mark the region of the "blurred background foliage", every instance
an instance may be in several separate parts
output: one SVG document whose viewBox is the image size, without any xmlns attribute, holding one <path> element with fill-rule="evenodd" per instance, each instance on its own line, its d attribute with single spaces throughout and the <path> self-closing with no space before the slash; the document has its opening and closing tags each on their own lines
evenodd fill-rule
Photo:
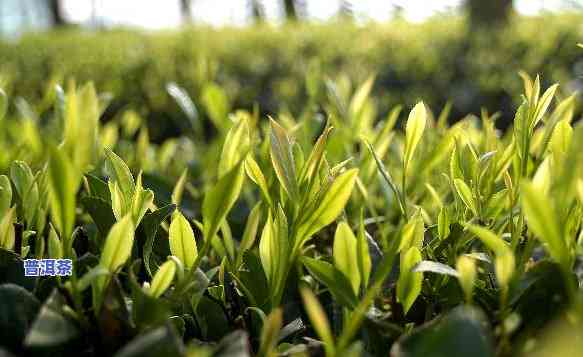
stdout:
<svg viewBox="0 0 583 357">
<path fill-rule="evenodd" d="M 108 92 L 113 99 L 102 117 L 105 122 L 131 108 L 147 120 L 150 138 L 154 143 L 179 135 L 184 129 L 185 115 L 166 90 L 168 83 L 175 83 L 186 90 L 202 117 L 213 116 L 205 111 L 205 100 L 224 100 L 226 108 L 258 109 L 262 115 L 287 113 L 298 116 L 312 103 L 321 103 L 328 94 L 327 83 L 336 83 L 341 95 L 348 95 L 372 73 L 377 77 L 372 91 L 381 118 L 397 103 L 409 107 L 421 98 L 433 109 L 443 108 L 449 100 L 452 104 L 451 121 L 470 113 L 479 114 L 483 107 L 500 111 L 497 127 L 506 128 L 512 120 L 521 86 L 519 71 L 542 75 L 546 84 L 562 82 L 562 93 L 566 95 L 583 87 L 583 54 L 575 45 L 583 36 L 582 15 L 577 12 L 529 17 L 490 14 L 491 23 L 479 18 L 489 10 L 473 9 L 468 1 L 469 22 L 464 16 L 442 16 L 415 25 L 397 17 L 389 22 L 358 24 L 349 16 L 339 16 L 326 23 L 298 21 L 298 14 L 290 14 L 290 20 L 279 26 L 257 20 L 256 26 L 234 27 L 186 26 L 179 30 L 149 32 L 115 28 L 92 31 L 72 25 L 58 24 L 59 30 L 25 35 L 16 41 L 0 41 L 0 80 L 10 96 L 25 98 L 32 102 L 41 102 L 50 86 L 74 78 L 80 83 L 92 80 L 100 92 Z"/>
</svg>

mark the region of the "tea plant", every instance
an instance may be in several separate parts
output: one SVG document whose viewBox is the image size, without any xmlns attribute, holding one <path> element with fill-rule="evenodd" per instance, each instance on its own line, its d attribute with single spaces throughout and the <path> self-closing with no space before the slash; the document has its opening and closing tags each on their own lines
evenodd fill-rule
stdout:
<svg viewBox="0 0 583 357">
<path fill-rule="evenodd" d="M 109 102 L 90 84 L 50 88 L 50 116 L 40 119 L 35 113 L 37 106 L 20 100 L 17 111 L 7 111 L 9 99 L 0 91 L 0 145 L 3 149 L 0 183 L 0 342 L 6 353 L 40 355 L 49 353 L 130 356 L 315 355 L 337 356 L 378 355 L 413 356 L 576 355 L 580 349 L 582 325 L 581 262 L 583 238 L 583 126 L 574 123 L 575 95 L 561 99 L 557 84 L 542 91 L 541 79 L 522 74 L 525 90 L 511 130 L 501 133 L 494 128 L 497 115 L 482 111 L 480 118 L 468 116 L 448 126 L 448 105 L 437 117 L 422 101 L 414 106 L 400 129 L 401 106 L 390 111 L 386 119 L 376 120 L 376 101 L 370 96 L 374 75 L 352 92 L 343 80 L 325 82 L 327 98 L 319 104 L 330 116 L 323 121 L 315 102 L 296 118 L 284 111 L 267 120 L 245 110 L 231 112 L 222 89 L 215 85 L 202 98 L 217 135 L 206 139 L 193 100 L 175 83 L 167 87 L 191 127 L 182 137 L 157 144 L 149 143 L 148 128 L 132 110 L 104 125 L 98 120 Z M 45 270 L 30 277 L 25 269 L 32 259 L 71 259 L 71 276 L 57 276 Z"/>
</svg>

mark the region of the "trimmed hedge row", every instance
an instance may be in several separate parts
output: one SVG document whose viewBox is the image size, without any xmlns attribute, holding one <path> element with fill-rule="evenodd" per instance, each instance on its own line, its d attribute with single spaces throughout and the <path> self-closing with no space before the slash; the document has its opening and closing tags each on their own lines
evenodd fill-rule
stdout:
<svg viewBox="0 0 583 357">
<path fill-rule="evenodd" d="M 49 77 L 54 83 L 72 77 L 81 82 L 93 80 L 99 90 L 112 92 L 115 99 L 105 116 L 113 116 L 129 104 L 148 117 L 153 138 L 157 140 L 177 134 L 183 114 L 165 90 L 167 82 L 175 82 L 186 89 L 200 108 L 202 91 L 209 82 L 217 82 L 226 92 L 232 107 L 251 108 L 257 101 L 263 114 L 289 110 L 293 115 L 302 112 L 306 103 L 319 103 L 322 96 L 330 94 L 321 78 L 330 78 L 339 84 L 339 92 L 350 93 L 356 83 L 361 82 L 373 72 L 377 75 L 373 91 L 383 112 L 396 103 L 411 105 L 421 97 L 433 108 L 441 108 L 448 100 L 452 100 L 454 119 L 469 113 L 479 113 L 481 107 L 498 108 L 503 118 L 497 125 L 505 127 L 519 99 L 509 93 L 519 93 L 521 82 L 517 74 L 521 70 L 530 73 L 540 73 L 549 83 L 560 82 L 570 90 L 582 87 L 583 55 L 575 45 L 583 36 L 582 16 L 557 15 L 534 18 L 519 18 L 508 28 L 497 34 L 469 34 L 465 25 L 460 19 L 437 20 L 417 25 L 400 22 L 359 27 L 344 23 L 321 25 L 293 25 L 275 28 L 267 26 L 238 29 L 195 28 L 179 32 L 161 32 L 151 33 L 121 30 L 99 33 L 75 31 L 28 35 L 17 42 L 0 44 L 0 77 L 13 96 L 40 100 Z"/>
</svg>

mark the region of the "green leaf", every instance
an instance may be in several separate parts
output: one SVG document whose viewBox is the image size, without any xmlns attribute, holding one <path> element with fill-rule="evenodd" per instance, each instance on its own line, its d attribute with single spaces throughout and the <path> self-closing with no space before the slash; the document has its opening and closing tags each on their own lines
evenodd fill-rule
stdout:
<svg viewBox="0 0 583 357">
<path fill-rule="evenodd" d="M 147 291 L 148 294 L 156 298 L 160 297 L 170 286 L 173 280 L 176 273 L 176 264 L 172 261 L 168 261 L 162 264 L 154 276 L 149 288 Z"/>
<path fill-rule="evenodd" d="M 538 102 L 532 121 L 530 125 L 530 130 L 532 131 L 545 114 L 550 104 L 559 85 L 558 84 L 554 84 L 546 90 Z"/>
<path fill-rule="evenodd" d="M 515 260 L 513 252 L 504 241 L 495 234 L 486 228 L 479 226 L 470 224 L 466 224 L 466 227 L 474 234 L 491 250 L 495 252 L 495 270 L 498 281 L 503 288 L 507 288 L 511 278 L 514 274 L 515 266 Z"/>
<path fill-rule="evenodd" d="M 524 182 L 521 186 L 521 202 L 528 227 L 546 246 L 552 258 L 556 261 L 563 265 L 568 264 L 568 254 L 566 244 L 561 233 L 561 228 L 559 225 L 553 205 L 547 196 L 541 194 L 535 189 L 531 183 Z"/>
<path fill-rule="evenodd" d="M 202 91 L 202 97 L 201 95 L 202 102 L 211 121 L 219 129 L 224 129 L 227 127 L 228 119 L 228 115 L 230 111 L 230 105 L 226 94 L 223 89 L 216 84 L 210 83 L 205 86 Z"/>
<path fill-rule="evenodd" d="M 320 201 L 316 209 L 312 212 L 304 212 L 304 216 L 298 229 L 298 238 L 301 240 L 306 240 L 321 229 L 334 221 L 343 210 L 351 194 L 358 173 L 358 169 L 350 169 L 336 177 Z"/>
<path fill-rule="evenodd" d="M 476 278 L 476 267 L 475 260 L 467 256 L 460 256 L 457 260 L 456 265 L 456 269 L 458 274 L 458 278 L 466 299 L 466 302 L 471 303 L 472 299 L 473 289 Z"/>
<path fill-rule="evenodd" d="M 50 192 L 50 204 L 52 220 L 57 230 L 65 242 L 70 242 L 75 220 L 76 198 L 77 191 L 80 183 L 81 177 L 78 171 L 72 165 L 69 159 L 62 150 L 53 150 L 51 156 L 49 163 L 48 173 Z M 67 254 L 71 243 L 65 244 Z"/>
<path fill-rule="evenodd" d="M 315 330 L 322 341 L 326 350 L 326 355 L 330 356 L 334 356 L 334 338 L 324 310 L 313 293 L 309 290 L 303 287 L 300 291 L 306 311 Z"/>
<path fill-rule="evenodd" d="M 145 213 L 149 209 L 153 202 L 154 198 L 154 194 L 152 190 L 143 189 L 142 180 L 142 175 L 141 172 L 138 176 L 132 201 L 131 202 L 131 207 L 132 219 L 136 227 L 140 223 Z"/>
<path fill-rule="evenodd" d="M 185 168 L 182 173 L 175 185 L 171 196 L 172 203 L 178 206 L 180 205 L 187 177 L 188 177 L 188 170 L 189 169 Z"/>
<path fill-rule="evenodd" d="M 34 318 L 36 317 L 41 305 L 35 296 L 28 291 L 21 287 L 13 284 L 2 284 L 0 287 L 0 345 L 15 350 L 19 350 L 27 332 L 32 325 Z"/>
<path fill-rule="evenodd" d="M 249 214 L 241 240 L 239 247 L 240 251 L 239 255 L 242 257 L 242 255 L 244 252 L 252 247 L 255 241 L 261 216 L 262 210 L 261 202 L 258 202 L 253 208 Z"/>
<path fill-rule="evenodd" d="M 411 160 L 425 129 L 426 123 L 426 110 L 423 102 L 418 102 L 410 113 L 406 125 L 406 133 L 404 155 L 404 166 L 405 168 L 409 167 Z"/>
<path fill-rule="evenodd" d="M 111 205 L 111 197 L 107 183 L 101 179 L 95 176 L 90 174 L 86 174 L 85 176 L 88 187 L 89 195 L 93 197 L 97 197 L 101 199 Z"/>
<path fill-rule="evenodd" d="M 440 210 L 438 217 L 438 235 L 441 240 L 445 239 L 449 236 L 450 232 L 450 224 L 449 215 L 446 207 L 442 207 Z"/>
<path fill-rule="evenodd" d="M 269 286 L 275 291 L 284 284 L 285 274 L 288 258 L 289 245 L 288 238 L 288 223 L 281 207 L 279 207 L 275 219 L 269 216 L 267 220 L 261 236 L 259 247 L 260 256 L 262 265 L 266 274 Z"/>
<path fill-rule="evenodd" d="M 21 207 L 24 213 L 24 218 L 28 227 L 33 226 L 39 206 L 39 188 L 36 179 L 27 163 L 20 161 L 14 161 L 10 167 L 10 175 L 16 189 L 16 191 L 20 199 Z"/>
<path fill-rule="evenodd" d="M 2 217 L 11 206 L 12 198 L 12 189 L 11 184 L 9 178 L 5 175 L 0 175 L 0 217 Z"/>
<path fill-rule="evenodd" d="M 23 344 L 29 348 L 45 348 L 59 346 L 75 339 L 79 334 L 79 330 L 75 323 L 69 320 L 63 313 L 63 308 L 66 307 L 65 300 L 56 288 L 44 303 L 26 336 Z"/>
<path fill-rule="evenodd" d="M 117 352 L 113 357 L 146 357 L 169 356 L 179 356 L 184 355 L 184 347 L 181 340 L 174 330 L 171 325 L 166 325 L 152 329 L 136 337 Z"/>
<path fill-rule="evenodd" d="M 116 219 L 112 211 L 110 204 L 100 198 L 90 196 L 86 196 L 81 198 L 80 202 L 83 207 L 90 215 L 102 236 L 105 237 L 115 223 Z"/>
<path fill-rule="evenodd" d="M 258 186 L 265 200 L 271 208 L 273 207 L 273 203 L 269 192 L 269 188 L 266 180 L 259 166 L 250 154 L 246 159 L 244 164 L 246 173 L 251 180 Z"/>
<path fill-rule="evenodd" d="M 299 193 L 295 165 L 292 150 L 292 146 L 289 138 L 284 128 L 272 119 L 270 119 L 271 130 L 270 137 L 270 145 L 271 143 L 270 155 L 273 167 L 278 179 L 280 182 L 282 187 L 292 201 L 297 201 L 299 197 Z"/>
<path fill-rule="evenodd" d="M 56 232 L 51 224 L 49 224 L 48 247 L 49 258 L 54 259 L 61 259 L 64 257 L 64 253 L 62 244 Z"/>
<path fill-rule="evenodd" d="M 353 309 L 358 302 L 351 285 L 350 281 L 337 269 L 331 264 L 324 261 L 306 257 L 302 257 L 301 260 L 312 276 L 323 284 L 329 289 L 335 300 L 347 308 Z"/>
<path fill-rule="evenodd" d="M 357 255 L 357 240 L 352 231 L 346 222 L 341 222 L 337 227 L 334 238 L 333 249 L 334 266 L 350 281 L 355 295 L 357 295 L 360 287 L 361 279 Z"/>
<path fill-rule="evenodd" d="M 218 181 L 206 194 L 204 198 L 202 208 L 204 240 L 209 241 L 214 237 L 222 223 L 223 219 L 225 218 L 237 199 L 241 190 L 244 180 L 243 163 L 239 162 L 234 168 L 223 176 Z"/>
<path fill-rule="evenodd" d="M 110 179 L 108 183 L 112 197 L 112 202 L 114 193 L 115 192 L 119 191 L 126 203 L 130 202 L 134 195 L 135 189 L 135 185 L 133 177 L 128 167 L 124 161 L 112 151 L 109 149 L 105 148 L 106 162 L 106 169 L 110 176 Z M 118 189 L 112 189 L 112 185 L 118 186 Z"/>
<path fill-rule="evenodd" d="M 417 247 L 410 247 L 404 255 L 401 261 L 400 272 L 397 284 L 397 301 L 402 304 L 404 312 L 407 313 L 421 292 L 423 276 L 423 273 L 419 272 L 414 272 L 413 269 L 422 259 L 421 253 Z"/>
<path fill-rule="evenodd" d="M 358 234 L 357 239 L 357 257 L 358 267 L 361 278 L 363 289 L 367 288 L 372 268 L 372 264 L 369 249 L 369 245 L 365 229 L 364 218 L 363 214 L 361 214 Z"/>
<path fill-rule="evenodd" d="M 225 139 L 220 158 L 218 170 L 218 177 L 221 177 L 231 170 L 242 160 L 243 160 L 249 149 L 250 143 L 249 131 L 246 117 L 242 116 L 228 132 Z"/>
<path fill-rule="evenodd" d="M 442 317 L 429 322 L 407 334 L 403 335 L 391 348 L 391 356 L 400 357 L 421 357 L 425 356 L 440 357 L 461 356 L 484 357 L 494 357 L 495 353 L 491 335 L 487 332 L 488 321 L 482 311 L 470 306 L 461 306 L 456 308 Z"/>
<path fill-rule="evenodd" d="M 0 219 L 0 248 L 2 248 L 10 251 L 14 249 L 15 239 L 15 233 L 14 224 L 16 221 L 16 211 L 15 206 L 6 212 Z"/>
<path fill-rule="evenodd" d="M 423 273 L 428 272 L 456 277 L 458 276 L 458 272 L 451 267 L 445 264 L 434 261 L 424 260 L 415 265 L 415 267 L 411 270 L 414 272 L 419 272 Z"/>
<path fill-rule="evenodd" d="M 270 313 L 266 319 L 263 325 L 260 341 L 261 341 L 257 357 L 268 357 L 274 355 L 282 325 L 283 314 L 281 309 L 276 309 Z"/>
<path fill-rule="evenodd" d="M 466 228 L 480 239 L 488 249 L 492 250 L 496 255 L 502 255 L 511 252 L 509 246 L 499 237 L 494 233 L 488 229 L 477 225 L 470 224 L 466 224 Z"/>
<path fill-rule="evenodd" d="M 106 239 L 100 260 L 100 265 L 107 268 L 110 272 L 114 273 L 127 261 L 130 256 L 134 238 L 134 232 L 135 228 L 130 215 L 127 215 L 112 227 Z"/>
<path fill-rule="evenodd" d="M 198 253 L 194 233 L 187 219 L 178 210 L 173 213 L 169 231 L 169 240 L 170 250 L 172 254 L 180 259 L 188 269 L 191 269 L 198 255 Z"/>
<path fill-rule="evenodd" d="M 299 181 L 300 185 L 311 181 L 312 179 L 319 170 L 323 159 L 328 138 L 329 135 L 332 130 L 332 127 L 326 127 L 316 142 L 307 160 L 304 165 Z"/>
<path fill-rule="evenodd" d="M 147 271 L 149 276 L 152 276 L 150 264 L 150 260 L 157 231 L 160 225 L 167 217 L 173 213 L 176 208 L 175 204 L 169 204 L 153 212 L 146 213 L 141 224 L 146 236 L 146 241 L 143 247 L 143 259 L 146 271 Z"/>
<path fill-rule="evenodd" d="M 477 206 L 472 194 L 471 190 L 465 182 L 461 179 L 454 179 L 454 184 L 456 191 L 461 199 L 468 209 L 470 209 L 474 215 L 478 216 L 478 211 Z"/>
<path fill-rule="evenodd" d="M 402 252 L 406 252 L 410 247 L 416 247 L 419 249 L 421 249 L 423 243 L 424 235 L 424 223 L 422 218 L 418 210 L 404 226 L 402 230 L 401 237 L 398 248 L 398 251 Z"/>
</svg>

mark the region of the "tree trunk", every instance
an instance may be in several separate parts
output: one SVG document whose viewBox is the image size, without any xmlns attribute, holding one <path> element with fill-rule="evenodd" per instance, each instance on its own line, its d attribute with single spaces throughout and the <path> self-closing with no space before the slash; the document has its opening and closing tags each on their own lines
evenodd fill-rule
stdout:
<svg viewBox="0 0 583 357">
<path fill-rule="evenodd" d="M 471 28 L 489 28 L 493 29 L 498 28 L 507 24 L 511 14 L 513 6 L 513 0 L 467 0 L 466 4 L 469 14 Z"/>
<path fill-rule="evenodd" d="M 294 0 L 284 0 L 283 2 L 286 21 L 296 21 L 298 17 L 297 14 L 296 1 Z"/>
<path fill-rule="evenodd" d="M 187 25 L 192 24 L 192 1 L 190 0 L 180 0 L 180 8 L 182 20 L 183 24 Z"/>
<path fill-rule="evenodd" d="M 250 3 L 253 21 L 258 24 L 263 22 L 265 18 L 265 14 L 263 5 L 260 0 L 250 0 L 251 2 Z"/>
<path fill-rule="evenodd" d="M 52 23 L 54 27 L 61 27 L 66 25 L 67 23 L 63 13 L 60 0 L 49 0 L 49 11 L 51 15 L 52 19 Z"/>
</svg>

